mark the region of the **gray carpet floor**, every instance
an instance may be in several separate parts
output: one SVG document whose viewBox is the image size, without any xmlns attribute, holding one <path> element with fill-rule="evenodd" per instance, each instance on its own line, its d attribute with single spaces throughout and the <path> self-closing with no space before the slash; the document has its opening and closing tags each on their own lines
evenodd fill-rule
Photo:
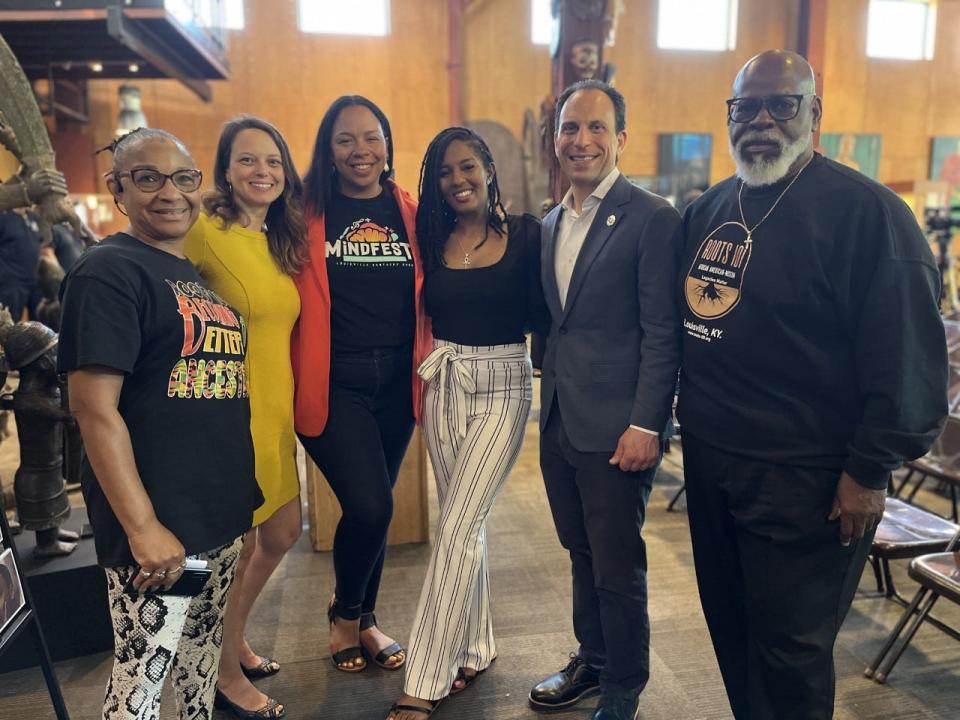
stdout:
<svg viewBox="0 0 960 720">
<path fill-rule="evenodd" d="M 526 706 L 526 694 L 533 683 L 564 665 L 574 646 L 571 629 L 569 563 L 556 538 L 538 471 L 536 427 L 531 422 L 521 459 L 491 517 L 488 532 L 498 661 L 466 692 L 443 703 L 434 716 L 438 720 L 516 720 L 540 717 Z M 324 607 L 333 586 L 331 555 L 311 552 L 305 534 L 272 578 L 254 611 L 247 635 L 255 649 L 278 660 L 284 668 L 277 676 L 260 682 L 263 690 L 285 702 L 290 719 L 379 720 L 400 691 L 401 675 L 371 667 L 356 676 L 337 672 L 330 662 Z M 667 502 L 681 484 L 682 456 L 677 447 L 667 457 L 651 498 L 645 532 L 648 545 L 653 676 L 642 698 L 641 717 L 645 720 L 724 720 L 731 717 L 698 602 L 685 512 L 666 512 Z M 894 603 L 871 596 L 872 577 L 868 570 L 837 644 L 837 720 L 944 720 L 960 718 L 960 644 L 931 627 L 923 627 L 884 687 L 862 678 L 862 671 L 902 612 Z M 430 551 L 425 544 L 390 548 L 377 612 L 383 628 L 405 642 Z M 111 659 L 108 653 L 58 663 L 57 671 L 73 718 L 97 718 Z M 0 719 L 53 718 L 39 670 L 26 670 L 0 676 Z M 555 720 L 587 720 L 594 704 L 591 700 L 573 711 L 549 715 Z M 960 609 L 943 600 L 938 607 L 940 616 L 960 627 Z M 914 591 L 901 562 L 893 570 L 906 595 Z M 944 512 L 948 501 L 930 494 L 927 502 Z M 163 719 L 176 717 L 171 697 L 162 714 Z"/>
</svg>

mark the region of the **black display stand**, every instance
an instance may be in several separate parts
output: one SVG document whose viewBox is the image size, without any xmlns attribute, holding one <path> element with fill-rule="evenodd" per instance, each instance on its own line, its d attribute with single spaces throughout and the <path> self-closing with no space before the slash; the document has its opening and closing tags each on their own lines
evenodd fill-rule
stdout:
<svg viewBox="0 0 960 720">
<path fill-rule="evenodd" d="M 10 623 L 0 634 L 0 655 L 13 644 L 14 639 L 29 626 L 41 667 L 56 715 L 58 720 L 69 720 L 69 716 L 47 647 L 26 578 L 19 570 L 21 563 L 4 511 L 0 509 L 0 536 L 4 549 L 8 548 L 12 550 L 13 560 L 20 576 L 22 590 L 25 603 Z"/>
</svg>

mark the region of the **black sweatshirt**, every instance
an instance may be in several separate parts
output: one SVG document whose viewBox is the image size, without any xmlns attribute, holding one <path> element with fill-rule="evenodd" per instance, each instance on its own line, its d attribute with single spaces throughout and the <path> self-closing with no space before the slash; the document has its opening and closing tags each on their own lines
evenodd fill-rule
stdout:
<svg viewBox="0 0 960 720">
<path fill-rule="evenodd" d="M 941 430 L 946 414 L 947 357 L 943 325 L 939 312 L 939 274 L 932 253 L 910 210 L 892 191 L 856 172 L 817 155 L 747 244 L 737 204 L 738 180 L 732 176 L 710 189 L 687 210 L 684 219 L 685 247 L 682 279 L 683 355 L 678 416 L 684 431 L 725 451 L 770 462 L 844 470 L 865 487 L 885 488 L 889 473 L 904 461 L 924 455 Z M 753 229 L 792 179 L 788 178 L 769 187 L 742 190 L 745 225 Z"/>
</svg>

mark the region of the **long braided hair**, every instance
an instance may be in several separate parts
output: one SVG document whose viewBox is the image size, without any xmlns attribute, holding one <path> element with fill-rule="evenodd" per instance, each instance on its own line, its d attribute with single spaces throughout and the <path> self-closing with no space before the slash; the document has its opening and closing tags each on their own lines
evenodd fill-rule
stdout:
<svg viewBox="0 0 960 720">
<path fill-rule="evenodd" d="M 419 186 L 419 204 L 416 217 L 416 233 L 422 259 L 427 269 L 444 266 L 443 253 L 445 244 L 456 224 L 456 213 L 445 200 L 440 189 L 440 174 L 445 154 L 451 142 L 459 140 L 467 144 L 482 163 L 485 169 L 491 177 L 487 189 L 487 225 L 502 237 L 506 213 L 502 205 L 497 177 L 493 169 L 494 163 L 491 151 L 481 136 L 469 128 L 456 126 L 441 131 L 430 143 L 421 166 Z"/>
</svg>

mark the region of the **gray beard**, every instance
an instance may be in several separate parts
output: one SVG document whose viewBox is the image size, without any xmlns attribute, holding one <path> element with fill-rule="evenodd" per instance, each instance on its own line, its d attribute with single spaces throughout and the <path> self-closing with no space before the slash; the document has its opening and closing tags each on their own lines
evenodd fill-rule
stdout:
<svg viewBox="0 0 960 720">
<path fill-rule="evenodd" d="M 728 145 L 729 151 L 735 162 L 737 170 L 736 175 L 749 187 L 761 187 L 773 184 L 786 177 L 791 167 L 797 159 L 807 151 L 812 148 L 813 138 L 812 134 L 802 136 L 788 145 L 781 145 L 781 153 L 776 158 L 770 159 L 758 156 L 751 160 L 747 160 L 741 154 L 738 147 L 748 140 L 766 139 L 780 142 L 777 138 L 761 133 L 747 134 L 739 140 L 739 144 L 736 148 L 728 136 Z"/>
</svg>

